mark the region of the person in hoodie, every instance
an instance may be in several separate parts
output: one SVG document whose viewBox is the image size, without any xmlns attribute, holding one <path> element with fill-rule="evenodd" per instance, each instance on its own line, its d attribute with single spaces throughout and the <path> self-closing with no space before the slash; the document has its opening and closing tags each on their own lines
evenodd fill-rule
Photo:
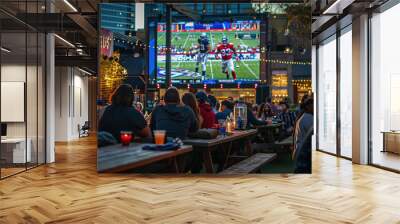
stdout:
<svg viewBox="0 0 400 224">
<path fill-rule="evenodd" d="M 181 104 L 180 97 L 178 90 L 174 87 L 170 87 L 165 93 L 164 99 L 165 105 L 160 105 L 155 108 L 152 114 L 150 128 L 151 126 L 151 130 L 166 130 L 167 137 L 177 138 L 176 137 L 183 139 L 187 138 L 188 134 L 198 131 L 198 123 L 195 114 L 191 108 L 187 106 Z"/>
<path fill-rule="evenodd" d="M 196 97 L 197 99 L 199 104 L 198 104 L 200 109 L 200 113 L 203 119 L 203 122 L 201 128 L 212 128 L 216 123 L 216 118 L 212 108 L 208 102 L 207 103 L 208 99 L 207 94 L 204 92 L 198 92 L 196 93 Z"/>
</svg>

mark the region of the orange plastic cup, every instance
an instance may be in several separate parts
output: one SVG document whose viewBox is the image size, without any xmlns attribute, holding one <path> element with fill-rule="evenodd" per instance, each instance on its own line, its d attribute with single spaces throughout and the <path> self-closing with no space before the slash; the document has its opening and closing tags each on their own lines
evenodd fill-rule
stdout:
<svg viewBox="0 0 400 224">
<path fill-rule="evenodd" d="M 157 145 L 161 145 L 165 143 L 165 141 L 166 131 L 164 130 L 154 130 L 154 134 L 155 144 Z"/>
</svg>

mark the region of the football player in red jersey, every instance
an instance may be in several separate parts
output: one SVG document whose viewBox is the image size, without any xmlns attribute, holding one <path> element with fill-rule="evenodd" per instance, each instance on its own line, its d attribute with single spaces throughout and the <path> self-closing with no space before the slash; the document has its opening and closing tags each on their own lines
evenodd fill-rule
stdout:
<svg viewBox="0 0 400 224">
<path fill-rule="evenodd" d="M 229 70 L 232 74 L 232 76 L 235 81 L 236 79 L 236 73 L 234 67 L 233 58 L 232 60 L 233 53 L 236 57 L 236 49 L 235 49 L 233 44 L 228 42 L 227 36 L 226 38 L 225 35 L 222 39 L 222 43 L 217 46 L 217 53 L 221 54 L 222 64 L 222 72 L 226 74 L 228 80 L 229 78 Z"/>
</svg>

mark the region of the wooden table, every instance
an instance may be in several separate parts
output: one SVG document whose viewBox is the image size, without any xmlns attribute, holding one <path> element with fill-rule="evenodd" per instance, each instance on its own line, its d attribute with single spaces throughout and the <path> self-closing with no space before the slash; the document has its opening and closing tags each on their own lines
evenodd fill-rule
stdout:
<svg viewBox="0 0 400 224">
<path fill-rule="evenodd" d="M 246 143 L 246 151 L 248 156 L 252 155 L 251 143 L 250 138 L 257 134 L 257 129 L 251 129 L 249 130 L 239 131 L 235 131 L 230 135 L 220 135 L 214 139 L 189 139 L 183 140 L 184 144 L 193 146 L 193 149 L 202 153 L 205 167 L 207 173 L 214 173 L 213 161 L 212 160 L 211 152 L 217 148 L 222 145 L 226 145 L 226 153 L 225 164 L 227 163 L 227 159 L 230 154 L 233 142 L 239 140 L 244 139 Z"/>
<path fill-rule="evenodd" d="M 383 135 L 383 148 L 382 152 L 389 152 L 393 153 L 400 154 L 400 131 L 384 131 L 386 132 L 381 132 Z"/>
<path fill-rule="evenodd" d="M 142 147 L 146 145 L 155 145 L 153 144 L 140 144 L 136 143 L 129 146 L 122 146 L 121 144 L 102 147 L 98 148 L 97 158 L 97 168 L 98 172 L 119 172 L 148 165 L 162 160 L 170 159 L 174 159 L 174 167 L 176 172 L 180 172 L 183 168 L 178 166 L 177 157 L 179 156 L 188 153 L 192 151 L 192 146 L 184 145 L 179 150 L 163 151 L 143 150 Z"/>
<path fill-rule="evenodd" d="M 282 123 L 274 123 L 276 124 L 259 125 L 254 127 L 257 128 L 263 139 L 265 143 L 273 143 L 278 135 L 279 135 L 279 131 L 282 126 Z"/>
</svg>

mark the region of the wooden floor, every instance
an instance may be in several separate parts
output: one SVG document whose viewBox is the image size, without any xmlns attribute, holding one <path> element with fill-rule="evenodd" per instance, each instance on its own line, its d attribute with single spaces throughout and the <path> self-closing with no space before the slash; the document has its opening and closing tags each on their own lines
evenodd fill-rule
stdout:
<svg viewBox="0 0 400 224">
<path fill-rule="evenodd" d="M 389 152 L 385 152 L 375 151 L 373 155 L 373 163 L 381 166 L 396 170 L 400 170 L 400 154 L 397 154 Z"/>
<path fill-rule="evenodd" d="M 400 223 L 400 175 L 372 167 L 353 165 L 348 161 L 318 152 L 313 153 L 313 175 L 278 175 L 248 176 L 227 178 L 209 177 L 191 177 L 153 176 L 141 177 L 129 175 L 107 174 L 97 174 L 95 165 L 96 159 L 96 149 L 94 139 L 87 139 L 82 141 L 57 146 L 57 163 L 32 170 L 0 181 L 0 223 L 175 223 L 332 223 Z"/>
</svg>

